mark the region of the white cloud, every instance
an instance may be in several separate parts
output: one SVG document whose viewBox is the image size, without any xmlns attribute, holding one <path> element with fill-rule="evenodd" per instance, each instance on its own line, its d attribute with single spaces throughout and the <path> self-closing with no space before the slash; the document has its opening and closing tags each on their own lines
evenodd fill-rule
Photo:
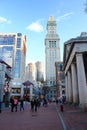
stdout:
<svg viewBox="0 0 87 130">
<path fill-rule="evenodd" d="M 71 13 L 67 13 L 61 16 L 56 19 L 58 21 L 60 21 L 64 19 L 69 17 L 70 16 L 74 14 L 73 12 L 69 12 Z"/>
<path fill-rule="evenodd" d="M 27 26 L 27 29 L 31 31 L 40 32 L 44 31 L 43 30 L 43 26 L 37 21 L 35 22 L 34 22 L 31 24 Z"/>
<path fill-rule="evenodd" d="M 11 21 L 5 18 L 0 16 L 0 23 L 4 23 L 11 24 Z"/>
</svg>

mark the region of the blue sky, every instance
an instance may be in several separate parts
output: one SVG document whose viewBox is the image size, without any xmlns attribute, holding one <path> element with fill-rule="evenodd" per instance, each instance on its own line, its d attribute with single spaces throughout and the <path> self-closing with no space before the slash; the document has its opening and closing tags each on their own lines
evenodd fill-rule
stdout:
<svg viewBox="0 0 87 130">
<path fill-rule="evenodd" d="M 51 14 L 53 16 L 56 21 L 57 25 L 57 32 L 60 38 L 60 47 L 61 61 L 63 58 L 63 50 L 64 42 L 70 39 L 71 38 L 79 36 L 81 33 L 82 32 L 87 32 L 87 14 L 84 12 L 86 0 L 42 0 L 0 0 L 0 32 L 4 32 L 8 33 L 9 32 L 15 33 L 16 32 L 21 32 L 21 33 L 26 35 L 27 39 L 27 63 L 30 62 L 35 61 L 33 62 L 40 61 L 45 61 L 45 45 L 44 43 L 46 34 L 47 34 L 46 28 L 47 22 Z"/>
</svg>

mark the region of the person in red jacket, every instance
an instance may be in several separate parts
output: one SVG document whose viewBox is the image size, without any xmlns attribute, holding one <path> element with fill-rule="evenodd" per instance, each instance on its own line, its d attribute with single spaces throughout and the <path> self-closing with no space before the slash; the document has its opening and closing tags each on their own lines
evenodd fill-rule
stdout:
<svg viewBox="0 0 87 130">
<path fill-rule="evenodd" d="M 17 112 L 17 110 L 18 100 L 15 96 L 14 101 L 15 112 Z"/>
</svg>

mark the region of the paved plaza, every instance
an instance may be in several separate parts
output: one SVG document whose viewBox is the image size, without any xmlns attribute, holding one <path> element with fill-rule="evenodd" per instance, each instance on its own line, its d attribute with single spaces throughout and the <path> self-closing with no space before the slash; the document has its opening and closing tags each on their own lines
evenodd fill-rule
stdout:
<svg viewBox="0 0 87 130">
<path fill-rule="evenodd" d="M 0 130 L 56 130 L 60 129 L 58 130 L 63 130 L 63 128 L 61 122 L 59 118 L 56 110 L 55 105 L 51 104 L 49 104 L 48 107 L 44 107 L 42 106 L 38 109 L 37 113 L 32 113 L 30 110 L 30 105 L 26 105 L 25 107 L 25 111 L 23 112 L 22 110 L 20 113 L 19 108 L 17 112 L 10 112 L 10 110 L 8 109 L 4 109 L 0 115 Z"/>
<path fill-rule="evenodd" d="M 48 104 L 48 107 L 45 107 L 41 106 L 36 113 L 32 113 L 30 110 L 30 106 L 29 104 L 25 105 L 25 109 L 24 113 L 23 111 L 20 112 L 18 106 L 18 111 L 16 112 L 10 112 L 10 109 L 8 108 L 2 110 L 2 113 L 0 113 L 0 130 L 87 130 L 87 112 L 84 112 L 82 111 L 77 107 L 70 105 L 64 105 L 64 110 L 62 113 L 60 110 L 60 105 L 56 105 L 55 103 L 52 103 Z"/>
</svg>

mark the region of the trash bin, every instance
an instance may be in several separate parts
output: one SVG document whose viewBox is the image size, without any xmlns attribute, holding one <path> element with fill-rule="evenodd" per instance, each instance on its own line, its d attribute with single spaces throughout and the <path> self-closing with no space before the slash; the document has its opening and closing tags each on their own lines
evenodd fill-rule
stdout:
<svg viewBox="0 0 87 130">
<path fill-rule="evenodd" d="M 60 107 L 60 111 L 63 112 L 64 110 L 63 104 L 61 104 Z"/>
</svg>

